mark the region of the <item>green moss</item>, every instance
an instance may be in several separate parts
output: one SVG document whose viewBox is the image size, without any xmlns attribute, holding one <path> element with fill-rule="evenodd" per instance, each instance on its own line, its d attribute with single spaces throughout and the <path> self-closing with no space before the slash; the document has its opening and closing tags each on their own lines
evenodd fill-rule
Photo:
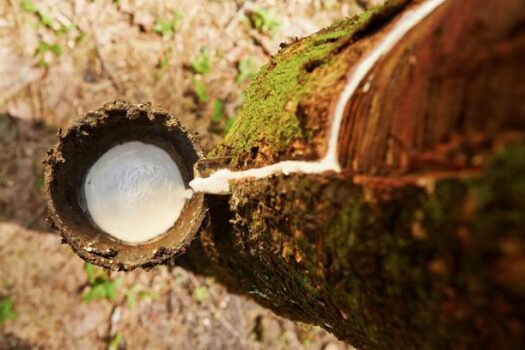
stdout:
<svg viewBox="0 0 525 350">
<path fill-rule="evenodd" d="M 522 325 L 525 321 L 518 308 L 507 309 L 509 300 L 524 305 L 525 289 L 518 275 L 503 287 L 494 276 L 494 268 L 502 256 L 500 241 L 509 237 L 525 252 L 523 225 L 525 216 L 525 145 L 510 147 L 495 156 L 485 173 L 469 179 L 453 178 L 437 180 L 432 193 L 414 184 L 392 189 L 389 196 L 366 200 L 363 188 L 347 180 L 297 174 L 260 180 L 249 180 L 235 185 L 230 208 L 235 214 L 232 230 L 221 230 L 217 245 L 221 262 L 238 286 L 262 304 L 290 318 L 321 325 L 359 348 L 418 348 L 439 349 L 451 346 L 475 348 L 500 334 L 506 345 L 516 341 L 505 321 L 512 317 Z M 491 327 L 483 329 L 484 322 L 490 322 Z"/>
<path fill-rule="evenodd" d="M 285 153 L 295 140 L 308 140 L 316 130 L 316 126 L 306 127 L 298 109 L 299 104 L 322 90 L 333 88 L 344 77 L 352 61 L 340 54 L 344 48 L 356 38 L 357 34 L 369 28 L 373 29 L 379 20 L 384 20 L 385 13 L 392 14 L 399 6 L 399 1 L 387 5 L 392 11 L 386 11 L 384 7 L 377 7 L 359 16 L 339 22 L 313 35 L 291 44 L 282 50 L 265 65 L 246 91 L 243 105 L 235 122 L 222 143 L 208 156 L 213 157 L 227 156 L 232 157 L 232 167 L 244 167 L 242 158 L 255 147 L 278 157 Z"/>
</svg>

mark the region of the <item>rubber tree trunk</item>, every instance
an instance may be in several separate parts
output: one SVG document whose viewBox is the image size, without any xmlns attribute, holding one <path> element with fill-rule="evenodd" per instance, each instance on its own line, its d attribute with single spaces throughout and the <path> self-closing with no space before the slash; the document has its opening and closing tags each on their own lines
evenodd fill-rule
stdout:
<svg viewBox="0 0 525 350">
<path fill-rule="evenodd" d="M 230 181 L 230 195 L 206 197 L 210 208 L 200 235 L 179 262 L 198 272 L 216 277 L 236 292 L 247 294 L 276 313 L 299 321 L 318 324 L 360 349 L 458 349 L 475 348 L 524 349 L 525 341 L 525 2 L 521 0 L 431 0 L 423 1 L 394 1 L 285 46 L 263 69 L 247 91 L 241 114 L 221 145 L 196 166 L 205 177 L 224 167 L 236 171 L 263 167 L 286 160 L 318 160 L 328 153 L 337 107 L 345 97 L 336 146 L 340 172 L 277 174 L 260 178 L 245 177 Z M 353 83 L 357 84 L 349 96 L 343 96 Z"/>
</svg>

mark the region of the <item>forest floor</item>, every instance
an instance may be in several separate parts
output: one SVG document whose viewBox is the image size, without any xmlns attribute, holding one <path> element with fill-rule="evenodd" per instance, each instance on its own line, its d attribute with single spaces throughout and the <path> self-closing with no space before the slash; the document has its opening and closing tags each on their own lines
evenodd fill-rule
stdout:
<svg viewBox="0 0 525 350">
<path fill-rule="evenodd" d="M 356 14 L 376 1 L 314 0 L 263 0 L 259 1 L 169 0 L 7 0 L 0 2 L 0 176 L 0 349 L 38 348 L 53 349 L 344 349 L 348 347 L 320 328 L 284 320 L 246 298 L 230 294 L 212 279 L 196 276 L 179 268 L 158 267 L 151 270 L 105 274 L 84 264 L 45 224 L 46 211 L 41 192 L 43 181 L 41 159 L 54 140 L 57 128 L 64 127 L 76 116 L 116 99 L 138 102 L 149 101 L 162 106 L 178 117 L 187 128 L 195 132 L 206 152 L 221 140 L 242 101 L 242 92 L 258 69 L 279 49 L 279 44 L 312 33 L 336 20 Z"/>
</svg>

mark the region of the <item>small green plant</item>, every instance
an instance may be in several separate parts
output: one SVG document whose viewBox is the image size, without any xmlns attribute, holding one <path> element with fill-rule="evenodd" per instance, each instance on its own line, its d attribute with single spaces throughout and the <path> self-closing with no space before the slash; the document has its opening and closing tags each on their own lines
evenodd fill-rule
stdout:
<svg viewBox="0 0 525 350">
<path fill-rule="evenodd" d="M 207 288 L 203 286 L 198 286 L 200 287 L 195 288 L 193 295 L 197 301 L 201 302 L 208 299 L 209 298 L 209 294 Z"/>
<path fill-rule="evenodd" d="M 93 264 L 85 263 L 85 271 L 88 279 L 89 289 L 84 293 L 82 297 L 83 301 L 88 302 L 98 299 L 103 299 L 116 300 L 117 294 L 117 289 L 121 282 L 120 278 L 115 279 L 111 279 L 108 273 L 103 270 L 92 265 Z"/>
<path fill-rule="evenodd" d="M 193 82 L 193 86 L 195 94 L 199 103 L 203 104 L 208 102 L 209 98 L 209 96 L 207 88 L 203 81 L 199 79 L 195 79 Z"/>
<path fill-rule="evenodd" d="M 248 18 L 253 28 L 260 32 L 262 34 L 273 36 L 277 34 L 280 28 L 281 24 L 276 18 L 275 14 L 265 9 L 256 9 L 249 12 Z"/>
<path fill-rule="evenodd" d="M 7 321 L 11 319 L 15 319 L 17 316 L 16 312 L 13 309 L 13 302 L 11 298 L 7 297 L 0 300 L 0 325 L 2 325 Z"/>
<path fill-rule="evenodd" d="M 40 66 L 47 67 L 49 63 L 46 58 L 46 54 L 48 53 L 52 53 L 53 55 L 57 57 L 61 55 L 63 53 L 63 49 L 61 45 L 57 43 L 52 44 L 46 43 L 48 42 L 41 41 L 38 46 L 35 52 L 35 57 L 39 58 L 38 59 L 38 65 Z"/>
<path fill-rule="evenodd" d="M 162 19 L 158 19 L 155 24 L 153 30 L 164 38 L 167 39 L 171 39 L 175 33 L 182 19 L 182 14 L 178 11 L 174 11 L 170 20 Z"/>
<path fill-rule="evenodd" d="M 120 333 L 116 333 L 115 335 L 110 341 L 108 345 L 108 350 L 117 350 L 123 339 L 122 335 Z"/>
<path fill-rule="evenodd" d="M 134 308 L 136 305 L 138 300 L 154 299 L 155 295 L 145 290 L 143 286 L 139 284 L 135 284 L 125 292 L 125 299 L 127 303 L 130 308 Z"/>
<path fill-rule="evenodd" d="M 47 12 L 41 8 L 36 6 L 32 0 L 22 0 L 20 4 L 23 10 L 28 13 L 34 14 L 39 17 L 39 22 L 42 26 L 46 27 L 59 34 L 68 32 L 75 27 L 72 25 L 66 25 L 58 20 Z"/>
<path fill-rule="evenodd" d="M 42 41 L 39 44 L 36 51 L 36 54 L 39 55 L 45 54 L 46 52 L 50 52 L 54 54 L 55 56 L 59 56 L 63 53 L 63 49 L 61 45 L 57 43 L 53 44 L 51 44 Z"/>
<path fill-rule="evenodd" d="M 213 103 L 213 110 L 214 112 L 212 116 L 212 122 L 215 123 L 219 123 L 223 119 L 224 113 L 224 102 L 219 99 L 215 99 Z"/>
<path fill-rule="evenodd" d="M 167 53 L 162 56 L 161 56 L 157 65 L 158 68 L 161 69 L 166 69 L 169 65 L 169 56 Z"/>
<path fill-rule="evenodd" d="M 161 34 L 163 38 L 167 38 L 167 39 L 171 38 L 174 34 L 173 24 L 169 21 L 163 20 L 164 19 L 160 19 L 156 21 L 156 22 L 153 29 L 156 33 Z"/>
<path fill-rule="evenodd" d="M 225 127 L 225 132 L 228 132 L 231 128 L 237 116 L 233 116 L 231 117 L 226 120 Z"/>
<path fill-rule="evenodd" d="M 88 36 L 86 32 L 81 31 L 74 37 L 74 41 L 75 45 L 85 42 Z"/>
<path fill-rule="evenodd" d="M 201 48 L 198 55 L 192 60 L 191 65 L 191 66 L 195 73 L 204 75 L 210 72 L 211 70 L 211 60 L 207 49 L 205 48 Z"/>
<path fill-rule="evenodd" d="M 24 11 L 30 13 L 37 13 L 38 9 L 34 3 L 33 4 L 32 0 L 22 0 L 21 2 L 21 6 Z"/>
<path fill-rule="evenodd" d="M 241 83 L 254 77 L 258 71 L 259 65 L 256 60 L 250 57 L 241 60 L 238 64 L 238 74 L 236 79 L 237 83 Z"/>
</svg>

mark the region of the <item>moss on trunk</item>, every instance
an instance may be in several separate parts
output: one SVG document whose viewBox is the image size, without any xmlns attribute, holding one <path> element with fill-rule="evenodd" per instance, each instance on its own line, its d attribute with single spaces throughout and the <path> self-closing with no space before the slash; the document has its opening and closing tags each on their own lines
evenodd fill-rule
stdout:
<svg viewBox="0 0 525 350">
<path fill-rule="evenodd" d="M 406 5 L 407 0 L 395 0 L 371 9 L 363 14 L 337 23 L 310 36 L 285 45 L 279 53 L 271 58 L 269 63 L 264 66 L 245 93 L 245 100 L 241 108 L 236 122 L 221 144 L 211 152 L 210 157 L 220 157 L 227 156 L 232 158 L 231 168 L 245 168 L 285 159 L 316 159 L 322 157 L 326 151 L 326 132 L 330 121 L 329 115 L 330 105 L 343 88 L 346 74 L 358 57 L 359 53 L 349 49 L 353 42 L 376 31 Z"/>
<path fill-rule="evenodd" d="M 525 145 L 516 145 L 507 148 L 493 158 L 486 172 L 477 176 L 427 177 L 424 186 L 413 183 L 385 189 L 367 185 L 356 185 L 351 178 L 340 176 L 280 176 L 258 181 L 245 180 L 237 184 L 227 206 L 220 197 L 211 209 L 211 220 L 185 258 L 190 267 L 198 272 L 214 275 L 234 291 L 248 294 L 263 305 L 289 318 L 320 325 L 360 349 L 521 348 L 525 342 Z"/>
<path fill-rule="evenodd" d="M 263 305 L 292 319 L 318 324 L 360 349 L 462 349 L 471 348 L 522 349 L 525 345 L 525 107 L 523 58 L 525 54 L 525 4 L 519 0 L 487 0 L 482 7 L 476 0 L 448 1 L 408 32 L 398 44 L 380 58 L 347 102 L 337 149 L 343 173 L 276 175 L 259 180 L 246 178 L 231 183 L 231 196 L 209 197 L 210 213 L 200 235 L 180 262 L 197 272 L 212 275 L 235 291 L 249 295 Z M 256 167 L 287 159 L 320 159 L 327 150 L 327 131 L 332 121 L 334 105 L 355 67 L 399 22 L 402 15 L 428 1 L 397 1 L 357 19 L 350 19 L 286 47 L 265 67 L 249 89 L 239 118 L 225 140 L 209 157 L 231 158 L 230 169 Z"/>
</svg>

